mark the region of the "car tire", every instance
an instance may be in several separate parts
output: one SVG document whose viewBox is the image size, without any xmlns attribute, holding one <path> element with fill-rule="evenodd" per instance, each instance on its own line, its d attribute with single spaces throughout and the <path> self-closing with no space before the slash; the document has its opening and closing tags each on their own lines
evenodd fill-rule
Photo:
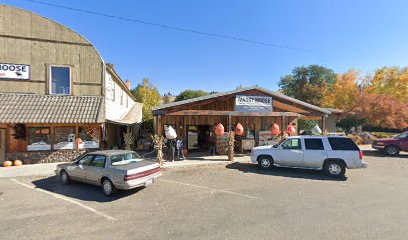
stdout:
<svg viewBox="0 0 408 240">
<path fill-rule="evenodd" d="M 273 158 L 270 156 L 264 155 L 262 155 L 258 157 L 258 165 L 261 169 L 265 170 L 269 170 L 272 169 L 273 165 Z"/>
<path fill-rule="evenodd" d="M 400 149 L 396 146 L 389 146 L 385 148 L 385 153 L 388 155 L 395 156 L 399 154 Z"/>
<path fill-rule="evenodd" d="M 68 174 L 65 170 L 61 170 L 59 177 L 60 182 L 64 185 L 65 185 L 69 184 L 71 180 L 70 179 L 69 175 Z"/>
<path fill-rule="evenodd" d="M 327 161 L 324 165 L 324 172 L 329 176 L 333 177 L 342 178 L 344 177 L 346 172 L 346 168 L 345 164 L 341 161 Z"/>
<path fill-rule="evenodd" d="M 116 193 L 116 189 L 112 182 L 109 179 L 105 178 L 102 181 L 102 189 L 103 193 L 107 196 L 111 196 L 115 194 Z"/>
</svg>

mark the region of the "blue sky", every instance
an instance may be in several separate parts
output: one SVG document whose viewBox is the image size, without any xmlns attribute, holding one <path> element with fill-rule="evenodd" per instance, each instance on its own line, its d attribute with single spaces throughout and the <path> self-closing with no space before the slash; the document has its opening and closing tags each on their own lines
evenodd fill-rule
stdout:
<svg viewBox="0 0 408 240">
<path fill-rule="evenodd" d="M 248 86 L 257 85 L 273 90 L 277 90 L 280 77 L 290 73 L 295 66 L 318 64 L 332 69 L 337 72 L 344 72 L 352 67 L 365 73 L 383 66 L 408 66 L 408 1 L 352 1 L 346 0 L 270 1 L 171 0 L 116 1 L 78 0 L 41 0 L 45 2 L 162 24 L 225 35 L 309 50 L 303 51 L 270 47 L 182 32 L 45 6 L 20 0 L 0 0 L 0 2 L 29 10 L 54 20 L 80 33 L 93 43 L 106 62 L 115 63 L 115 68 L 122 78 L 131 80 L 132 86 L 136 86 L 145 76 L 163 93 L 169 92 L 176 94 L 186 89 L 202 89 L 208 91 L 225 91 L 233 89 L 239 85 Z"/>
</svg>

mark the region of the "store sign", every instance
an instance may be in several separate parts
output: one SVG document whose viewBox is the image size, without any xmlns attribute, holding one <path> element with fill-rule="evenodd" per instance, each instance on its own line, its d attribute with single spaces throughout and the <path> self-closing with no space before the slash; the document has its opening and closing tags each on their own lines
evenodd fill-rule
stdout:
<svg viewBox="0 0 408 240">
<path fill-rule="evenodd" d="M 29 80 L 30 76 L 30 67 L 29 65 L 21 64 L 16 64 L 0 63 L 0 78 L 7 79 L 14 79 Z"/>
<path fill-rule="evenodd" d="M 235 107 L 235 111 L 244 112 L 272 112 L 272 97 L 260 96 L 259 96 L 258 96 L 236 95 Z"/>
</svg>

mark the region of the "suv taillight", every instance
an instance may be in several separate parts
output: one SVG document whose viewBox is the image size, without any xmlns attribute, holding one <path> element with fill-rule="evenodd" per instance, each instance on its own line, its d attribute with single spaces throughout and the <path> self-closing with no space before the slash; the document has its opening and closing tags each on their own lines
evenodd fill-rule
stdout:
<svg viewBox="0 0 408 240">
<path fill-rule="evenodd" d="M 360 149 L 359 152 L 359 157 L 361 161 L 363 158 L 363 153 Z"/>
</svg>

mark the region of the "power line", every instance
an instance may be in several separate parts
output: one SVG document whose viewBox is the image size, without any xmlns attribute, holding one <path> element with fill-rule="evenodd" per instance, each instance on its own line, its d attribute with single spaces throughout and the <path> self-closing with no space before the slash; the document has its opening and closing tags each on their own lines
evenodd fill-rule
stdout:
<svg viewBox="0 0 408 240">
<path fill-rule="evenodd" d="M 244 42 L 253 44 L 286 49 L 301 51 L 312 51 L 310 50 L 287 46 L 271 43 L 258 41 L 231 36 L 213 33 L 184 28 L 161 24 L 130 18 L 118 16 L 97 12 L 65 6 L 39 1 L 33 0 L 21 0 L 24 1 L 42 5 L 74 11 L 79 12 L 100 16 L 109 18 L 137 23 L 147 25 L 164 28 L 178 31 L 191 33 L 208 36 L 226 39 Z"/>
</svg>

